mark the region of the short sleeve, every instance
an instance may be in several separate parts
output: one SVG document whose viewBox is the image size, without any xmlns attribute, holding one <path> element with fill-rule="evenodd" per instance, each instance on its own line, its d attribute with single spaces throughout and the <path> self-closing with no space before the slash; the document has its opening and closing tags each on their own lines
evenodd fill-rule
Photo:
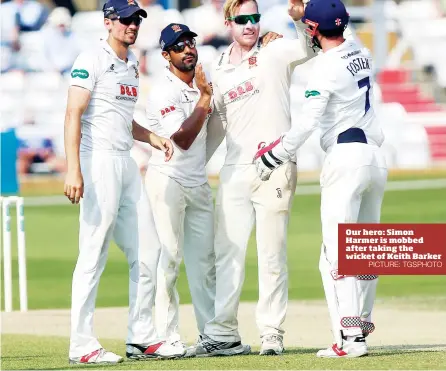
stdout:
<svg viewBox="0 0 446 371">
<path fill-rule="evenodd" d="M 310 100 L 314 98 L 318 99 L 320 96 L 328 99 L 335 89 L 337 85 L 336 81 L 336 66 L 331 63 L 329 58 L 324 58 L 324 56 L 320 56 L 315 64 L 307 83 L 305 93 L 305 99 L 306 101 Z"/>
<path fill-rule="evenodd" d="M 79 86 L 88 90 L 92 92 L 95 86 L 97 80 L 98 72 L 97 70 L 99 62 L 94 54 L 90 55 L 84 52 L 83 51 L 76 59 L 72 67 L 70 75 L 70 86 Z"/>
<path fill-rule="evenodd" d="M 183 123 L 187 118 L 178 98 L 176 95 L 163 94 L 157 87 L 153 87 L 148 99 L 146 107 L 146 116 L 148 125 L 148 129 L 160 136 L 170 138 L 174 133 L 178 131 Z"/>
</svg>

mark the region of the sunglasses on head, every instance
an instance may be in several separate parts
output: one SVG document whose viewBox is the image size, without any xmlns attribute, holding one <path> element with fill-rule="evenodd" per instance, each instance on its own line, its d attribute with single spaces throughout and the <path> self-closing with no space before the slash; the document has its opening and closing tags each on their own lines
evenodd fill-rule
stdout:
<svg viewBox="0 0 446 371">
<path fill-rule="evenodd" d="M 135 26 L 139 26 L 141 24 L 142 20 L 142 18 L 138 15 L 134 15 L 129 17 L 124 18 L 120 18 L 116 17 L 115 18 L 109 17 L 112 21 L 119 20 L 120 23 L 126 26 L 130 26 L 133 22 L 135 25 Z"/>
<path fill-rule="evenodd" d="M 192 49 L 196 47 L 196 40 L 194 39 L 187 39 L 182 41 L 181 41 L 169 47 L 168 50 L 171 50 L 176 53 L 180 53 L 184 51 L 187 45 L 190 49 Z"/>
<path fill-rule="evenodd" d="M 233 21 L 237 24 L 245 25 L 246 24 L 247 24 L 249 20 L 252 24 L 255 24 L 259 22 L 261 18 L 261 14 L 255 13 L 257 14 L 241 15 L 235 16 L 227 18 L 227 20 Z"/>
</svg>

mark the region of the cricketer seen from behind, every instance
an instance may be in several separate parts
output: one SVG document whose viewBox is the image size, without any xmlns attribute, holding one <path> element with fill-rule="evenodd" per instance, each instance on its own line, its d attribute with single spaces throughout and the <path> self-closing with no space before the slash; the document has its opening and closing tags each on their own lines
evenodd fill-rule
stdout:
<svg viewBox="0 0 446 371">
<path fill-rule="evenodd" d="M 330 358 L 359 357 L 367 354 L 366 336 L 375 329 L 371 317 L 375 298 L 378 277 L 373 275 L 345 276 L 338 274 L 338 223 L 379 223 L 384 192 L 387 179 L 387 168 L 384 154 L 381 147 L 384 137 L 374 112 L 372 59 L 369 51 L 354 40 L 344 39 L 343 34 L 349 22 L 349 16 L 343 3 L 339 0 L 312 0 L 306 5 L 303 21 L 308 27 L 306 31 L 311 46 L 322 50 L 322 54 L 317 58 L 308 82 L 302 114 L 296 118 L 296 125 L 270 145 L 258 151 L 254 158 L 259 178 L 270 183 L 275 173 L 293 159 L 294 154 L 316 128 L 321 132 L 320 142 L 326 156 L 320 178 L 321 200 L 322 243 L 319 267 L 332 324 L 334 344 L 327 349 L 318 351 L 317 356 Z"/>
</svg>

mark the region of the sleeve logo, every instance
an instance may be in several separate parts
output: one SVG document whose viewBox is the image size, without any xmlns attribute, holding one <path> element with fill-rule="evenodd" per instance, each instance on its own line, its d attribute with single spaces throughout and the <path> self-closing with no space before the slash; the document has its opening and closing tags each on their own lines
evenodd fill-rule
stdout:
<svg viewBox="0 0 446 371">
<path fill-rule="evenodd" d="M 306 92 L 305 90 L 305 98 L 308 98 L 312 96 L 316 96 L 320 95 L 320 92 L 315 90 L 310 90 L 312 91 L 307 90 Z"/>
<path fill-rule="evenodd" d="M 167 107 L 161 110 L 160 112 L 163 118 L 166 114 L 167 114 L 172 112 L 176 110 L 177 109 L 173 106 L 169 106 L 171 107 Z"/>
<path fill-rule="evenodd" d="M 71 74 L 72 79 L 73 78 L 77 78 L 86 79 L 89 77 L 89 72 L 84 69 L 74 69 Z"/>
</svg>

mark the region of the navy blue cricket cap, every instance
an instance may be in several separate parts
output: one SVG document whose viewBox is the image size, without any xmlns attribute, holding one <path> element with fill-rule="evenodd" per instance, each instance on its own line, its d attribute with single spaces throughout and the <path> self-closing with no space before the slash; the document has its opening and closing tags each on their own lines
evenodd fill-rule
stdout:
<svg viewBox="0 0 446 371">
<path fill-rule="evenodd" d="M 140 8 L 136 0 L 108 0 L 103 7 L 104 17 L 108 18 L 112 15 L 117 15 L 118 18 L 126 18 L 130 17 L 136 13 L 137 13 L 144 18 L 147 18 L 147 13 L 144 9 Z"/>
<path fill-rule="evenodd" d="M 310 0 L 305 9 L 304 17 L 302 17 L 302 22 L 306 23 L 307 20 L 318 24 L 318 29 L 324 31 L 330 31 L 340 29 L 345 29 L 349 21 L 349 15 L 342 1 L 340 0 Z"/>
<path fill-rule="evenodd" d="M 159 40 L 160 46 L 163 51 L 167 48 L 175 44 L 180 37 L 185 36 L 197 37 L 197 34 L 191 31 L 188 26 L 182 24 L 176 23 L 172 23 L 167 26 L 161 31 L 161 35 Z"/>
</svg>

